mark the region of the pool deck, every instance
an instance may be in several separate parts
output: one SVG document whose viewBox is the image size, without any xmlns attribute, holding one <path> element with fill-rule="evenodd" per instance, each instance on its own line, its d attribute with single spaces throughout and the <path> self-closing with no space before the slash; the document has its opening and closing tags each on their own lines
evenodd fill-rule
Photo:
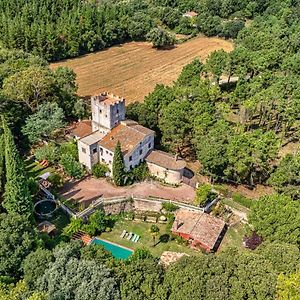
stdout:
<svg viewBox="0 0 300 300">
<path fill-rule="evenodd" d="M 110 241 L 105 239 L 103 239 L 99 237 L 93 237 L 89 244 L 89 245 L 93 243 L 92 242 L 96 239 L 101 240 L 108 243 L 116 246 L 127 250 L 130 251 L 134 252 L 134 249 L 129 248 L 124 246 Z"/>
</svg>

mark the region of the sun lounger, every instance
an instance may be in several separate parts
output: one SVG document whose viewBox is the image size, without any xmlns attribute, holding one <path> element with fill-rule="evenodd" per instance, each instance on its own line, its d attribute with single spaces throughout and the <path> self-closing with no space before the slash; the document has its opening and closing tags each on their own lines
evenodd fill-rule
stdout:
<svg viewBox="0 0 300 300">
<path fill-rule="evenodd" d="M 139 241 L 138 240 L 140 239 L 140 236 L 138 234 L 134 241 L 135 243 Z"/>
<path fill-rule="evenodd" d="M 127 238 L 129 234 L 127 231 L 124 236 L 124 238 Z"/>
<path fill-rule="evenodd" d="M 124 230 L 123 231 L 120 236 L 122 238 L 124 238 L 127 232 L 128 231 Z"/>
<path fill-rule="evenodd" d="M 133 233 L 131 232 L 130 232 L 127 238 L 129 241 L 132 237 Z"/>
<path fill-rule="evenodd" d="M 134 242 L 136 238 L 137 235 L 135 234 L 134 233 L 131 239 L 132 242 Z"/>
</svg>

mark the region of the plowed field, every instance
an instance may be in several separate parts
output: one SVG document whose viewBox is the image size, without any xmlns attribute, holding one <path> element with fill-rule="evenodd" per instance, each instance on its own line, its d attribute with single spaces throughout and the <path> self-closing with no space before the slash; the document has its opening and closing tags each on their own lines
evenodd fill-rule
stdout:
<svg viewBox="0 0 300 300">
<path fill-rule="evenodd" d="M 203 60 L 214 50 L 223 49 L 228 52 L 233 49 L 233 43 L 217 38 L 198 37 L 177 46 L 173 49 L 169 50 L 159 50 L 153 49 L 149 43 L 141 42 L 132 42 L 112 47 L 106 50 L 86 55 L 78 58 L 67 60 L 52 64 L 51 67 L 55 68 L 59 66 L 67 66 L 73 69 L 77 75 L 78 91 L 80 96 L 88 96 L 93 95 L 102 91 L 108 91 L 112 93 L 126 98 L 127 104 L 133 101 L 142 101 L 144 97 L 151 92 L 157 83 L 162 83 L 168 85 L 176 80 L 182 68 L 196 58 Z"/>
</svg>

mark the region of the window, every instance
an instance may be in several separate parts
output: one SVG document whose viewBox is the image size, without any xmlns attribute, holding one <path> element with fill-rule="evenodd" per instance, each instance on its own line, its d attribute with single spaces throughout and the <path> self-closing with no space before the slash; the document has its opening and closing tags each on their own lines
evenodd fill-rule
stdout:
<svg viewBox="0 0 300 300">
<path fill-rule="evenodd" d="M 97 148 L 95 148 L 92 150 L 93 154 L 97 153 Z"/>
<path fill-rule="evenodd" d="M 85 153 L 86 153 L 86 149 L 84 148 L 82 148 L 82 152 Z"/>
<path fill-rule="evenodd" d="M 132 165 L 129 166 L 130 170 L 134 169 L 133 168 Z"/>
<path fill-rule="evenodd" d="M 112 155 L 112 153 L 108 153 L 110 154 L 111 157 Z"/>
<path fill-rule="evenodd" d="M 108 151 L 106 149 L 106 154 L 108 154 Z"/>
<path fill-rule="evenodd" d="M 143 151 L 144 150 L 140 149 L 139 154 L 142 155 Z"/>
<path fill-rule="evenodd" d="M 103 148 L 100 148 L 100 154 L 103 155 Z"/>
<path fill-rule="evenodd" d="M 129 156 L 129 161 L 132 161 L 132 156 Z"/>
<path fill-rule="evenodd" d="M 149 150 L 151 147 L 151 141 L 148 145 Z"/>
<path fill-rule="evenodd" d="M 105 163 L 106 163 L 105 159 L 103 158 L 102 157 L 102 162 Z"/>
<path fill-rule="evenodd" d="M 102 110 L 100 108 L 99 112 L 102 113 Z"/>
<path fill-rule="evenodd" d="M 117 113 L 118 115 L 119 111 L 117 108 Z"/>
<path fill-rule="evenodd" d="M 107 118 L 107 114 L 105 114 L 105 118 Z"/>
</svg>

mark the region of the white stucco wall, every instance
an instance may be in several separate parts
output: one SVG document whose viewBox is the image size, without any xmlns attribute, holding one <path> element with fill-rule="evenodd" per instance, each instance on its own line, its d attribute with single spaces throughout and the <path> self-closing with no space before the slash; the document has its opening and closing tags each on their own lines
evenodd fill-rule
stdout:
<svg viewBox="0 0 300 300">
<path fill-rule="evenodd" d="M 150 135 L 145 137 L 143 141 L 138 145 L 132 151 L 126 155 L 125 154 L 124 160 L 125 166 L 127 170 L 128 171 L 138 165 L 142 162 L 143 162 L 148 152 L 154 148 L 154 135 Z"/>
<path fill-rule="evenodd" d="M 148 167 L 151 174 L 152 175 L 158 178 L 163 180 L 168 183 L 173 184 L 177 184 L 181 182 L 183 174 L 183 169 L 178 171 L 170 170 L 149 162 L 147 162 Z"/>
<path fill-rule="evenodd" d="M 79 162 L 85 166 L 90 170 L 94 164 L 98 163 L 99 159 L 99 156 L 97 147 L 98 147 L 97 143 L 93 144 L 89 146 L 82 142 L 83 141 L 78 140 L 77 146 L 78 148 Z M 95 152 L 92 150 L 96 149 L 97 151 Z"/>
<path fill-rule="evenodd" d="M 91 98 L 92 118 L 92 130 L 94 131 L 99 130 L 103 130 L 103 128 L 111 129 L 117 125 L 120 121 L 125 120 L 125 100 L 120 98 L 120 101 L 109 105 L 104 101 L 99 101 L 98 95 Z"/>
</svg>

